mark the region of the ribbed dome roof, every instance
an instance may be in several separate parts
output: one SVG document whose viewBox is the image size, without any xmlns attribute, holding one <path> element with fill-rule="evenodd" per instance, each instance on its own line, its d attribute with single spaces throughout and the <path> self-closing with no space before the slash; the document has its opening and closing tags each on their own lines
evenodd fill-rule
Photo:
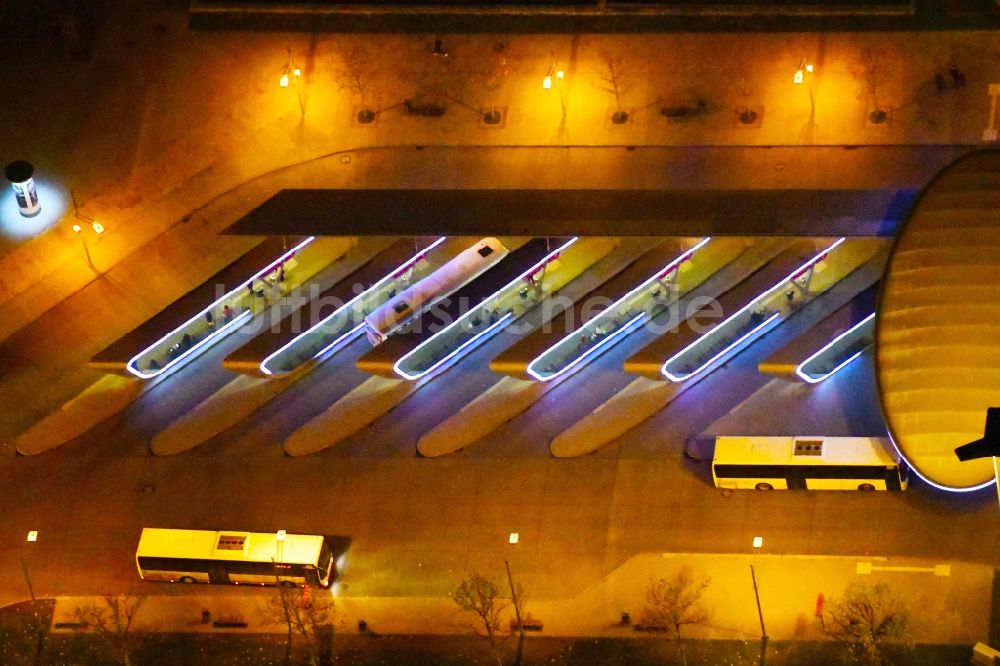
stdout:
<svg viewBox="0 0 1000 666">
<path fill-rule="evenodd" d="M 995 477 L 992 458 L 960 462 L 953 452 L 956 447 L 982 437 L 987 407 L 1000 406 L 1000 151 L 992 150 L 969 154 L 942 172 L 927 188 L 896 240 L 884 277 L 876 324 L 876 365 L 882 405 L 892 439 L 914 468 L 925 478 L 947 488 L 966 489 L 987 483 Z"/>
</svg>

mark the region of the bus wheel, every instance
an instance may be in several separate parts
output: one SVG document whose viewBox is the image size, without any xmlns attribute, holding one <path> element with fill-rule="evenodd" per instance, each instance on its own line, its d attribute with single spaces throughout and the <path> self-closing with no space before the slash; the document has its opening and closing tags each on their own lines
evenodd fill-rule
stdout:
<svg viewBox="0 0 1000 666">
<path fill-rule="evenodd" d="M 875 490 L 875 486 L 869 483 L 863 483 L 858 486 L 858 490 L 866 492 L 870 492 Z"/>
<path fill-rule="evenodd" d="M 281 587 L 290 588 L 296 587 L 296 585 L 293 581 L 287 580 L 285 580 L 280 582 Z"/>
<path fill-rule="evenodd" d="M 756 484 L 755 489 L 762 491 L 769 491 L 773 489 L 773 486 L 769 483 L 761 482 Z"/>
<path fill-rule="evenodd" d="M 195 581 L 192 577 L 188 576 L 183 576 L 178 580 L 182 583 L 189 584 L 193 584 Z"/>
</svg>

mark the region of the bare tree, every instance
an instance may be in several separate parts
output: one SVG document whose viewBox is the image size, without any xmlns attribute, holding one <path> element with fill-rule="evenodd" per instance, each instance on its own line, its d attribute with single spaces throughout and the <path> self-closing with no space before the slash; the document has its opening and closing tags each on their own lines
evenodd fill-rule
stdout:
<svg viewBox="0 0 1000 666">
<path fill-rule="evenodd" d="M 491 578 L 487 578 L 476 572 L 472 572 L 456 589 L 453 595 L 454 602 L 463 610 L 475 614 L 485 630 L 498 665 L 503 666 L 497 646 L 495 634 L 499 628 L 502 614 L 510 605 L 509 601 L 502 596 L 495 580 Z"/>
<path fill-rule="evenodd" d="M 470 78 L 485 94 L 488 110 L 482 113 L 485 122 L 493 124 L 498 123 L 501 119 L 501 114 L 497 111 L 496 98 L 496 93 L 504 84 L 514 70 L 511 58 L 508 55 L 507 45 L 498 41 L 484 59 L 472 70 Z"/>
<path fill-rule="evenodd" d="M 357 118 L 360 123 L 371 123 L 375 118 L 376 112 L 369 107 L 367 95 L 369 94 L 374 76 L 374 64 L 371 54 L 365 46 L 361 45 L 339 48 L 340 65 L 333 69 L 334 77 L 341 89 L 348 91 L 357 97 L 360 109 Z"/>
<path fill-rule="evenodd" d="M 76 608 L 76 615 L 79 622 L 83 623 L 91 630 L 99 634 L 125 666 L 131 666 L 132 624 L 145 597 L 105 594 L 103 605 L 92 605 Z"/>
<path fill-rule="evenodd" d="M 753 92 L 750 85 L 748 70 L 744 68 L 741 68 L 733 74 L 733 80 L 737 89 L 740 92 L 739 103 L 736 108 L 737 116 L 740 122 L 744 124 L 752 124 L 756 121 L 758 116 L 757 112 L 752 109 L 750 103 L 750 97 Z"/>
<path fill-rule="evenodd" d="M 851 71 L 856 80 L 860 83 L 862 90 L 860 97 L 871 103 L 872 108 L 869 117 L 872 122 L 878 124 L 884 122 L 887 118 L 887 113 L 879 104 L 878 94 L 886 80 L 886 71 L 883 65 L 884 59 L 884 50 L 866 46 L 861 52 Z"/>
<path fill-rule="evenodd" d="M 831 636 L 849 646 L 850 663 L 866 666 L 882 666 L 894 662 L 898 653 L 906 649 L 911 641 L 908 610 L 905 604 L 891 589 L 887 583 L 882 582 L 871 585 L 856 581 L 848 585 L 841 599 L 833 601 L 830 605 L 831 622 L 825 625 Z"/>
<path fill-rule="evenodd" d="M 323 633 L 332 631 L 335 607 L 332 600 L 326 594 L 313 598 L 306 588 L 300 588 L 278 585 L 276 594 L 268 598 L 264 610 L 265 614 L 273 623 L 287 625 L 286 663 L 290 662 L 292 646 L 297 636 L 304 644 L 311 664 L 315 666 L 319 665 Z"/>
<path fill-rule="evenodd" d="M 686 655 L 682 640 L 682 630 L 685 625 L 704 624 L 708 619 L 708 614 L 700 605 L 701 598 L 712 580 L 707 577 L 692 579 L 686 572 L 681 572 L 671 579 L 652 579 L 647 589 L 647 598 L 641 622 L 649 627 L 665 627 L 676 642 L 682 660 L 686 665 Z"/>
<path fill-rule="evenodd" d="M 616 109 L 612 116 L 612 121 L 617 124 L 625 123 L 628 119 L 629 115 L 622 107 L 621 99 L 630 87 L 623 74 L 622 56 L 618 55 L 613 55 L 607 52 L 602 52 L 600 56 L 603 66 L 599 74 L 602 89 L 614 96 Z"/>
</svg>

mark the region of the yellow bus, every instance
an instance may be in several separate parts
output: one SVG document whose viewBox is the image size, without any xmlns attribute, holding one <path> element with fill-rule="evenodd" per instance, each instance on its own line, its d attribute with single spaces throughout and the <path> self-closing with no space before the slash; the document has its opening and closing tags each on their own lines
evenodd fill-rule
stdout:
<svg viewBox="0 0 1000 666">
<path fill-rule="evenodd" d="M 907 485 L 907 468 L 894 454 L 890 442 L 884 438 L 854 437 L 748 437 L 718 436 L 716 440 L 712 466 L 713 480 L 719 488 L 768 490 L 777 489 L 840 490 L 904 490 Z"/>
<path fill-rule="evenodd" d="M 307 584 L 328 587 L 334 578 L 335 566 L 329 545 L 323 536 L 278 533 L 258 533 L 239 531 L 220 531 L 144 528 L 136 551 L 136 562 L 140 577 L 145 580 L 166 582 L 302 586 Z"/>
</svg>

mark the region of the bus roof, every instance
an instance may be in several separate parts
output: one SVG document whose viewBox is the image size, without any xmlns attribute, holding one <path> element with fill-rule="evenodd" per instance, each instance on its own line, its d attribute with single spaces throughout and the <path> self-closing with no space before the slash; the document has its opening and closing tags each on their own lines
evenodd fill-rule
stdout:
<svg viewBox="0 0 1000 666">
<path fill-rule="evenodd" d="M 255 533 L 232 530 L 216 531 L 151 528 L 143 528 L 136 556 L 161 557 L 206 558 L 239 561 L 274 561 L 297 564 L 316 564 L 323 544 L 323 537 L 316 535 L 286 534 L 280 545 L 276 533 Z"/>
<path fill-rule="evenodd" d="M 716 438 L 713 464 L 775 464 L 798 465 L 832 464 L 849 465 L 899 465 L 886 438 L 853 437 L 791 436 L 764 437 L 746 436 L 720 436 Z"/>
</svg>

